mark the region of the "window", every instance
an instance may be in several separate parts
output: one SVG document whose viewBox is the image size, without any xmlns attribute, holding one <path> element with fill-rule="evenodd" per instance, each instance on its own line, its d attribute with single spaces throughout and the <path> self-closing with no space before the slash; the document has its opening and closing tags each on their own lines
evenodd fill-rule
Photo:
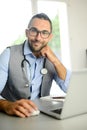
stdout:
<svg viewBox="0 0 87 130">
<path fill-rule="evenodd" d="M 31 18 L 32 12 L 31 5 L 31 1 L 29 0 L 3 0 L 4 1 L 0 1 L 0 53 L 1 53 L 3 49 L 9 45 L 13 44 L 15 40 L 20 39 L 20 42 L 23 37 L 25 32 L 24 32 L 26 28 L 29 21 L 29 18 Z"/>
</svg>

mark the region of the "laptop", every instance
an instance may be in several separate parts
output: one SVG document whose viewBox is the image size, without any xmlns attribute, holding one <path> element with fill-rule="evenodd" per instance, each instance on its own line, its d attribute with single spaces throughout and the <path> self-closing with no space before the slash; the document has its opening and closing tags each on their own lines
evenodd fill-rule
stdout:
<svg viewBox="0 0 87 130">
<path fill-rule="evenodd" d="M 34 100 L 37 105 L 40 111 L 41 112 L 42 112 L 57 119 L 63 119 L 68 118 L 79 115 L 87 113 L 87 68 L 86 70 L 84 69 L 85 70 L 76 71 L 72 72 L 71 79 L 70 77 L 70 82 L 69 84 L 67 93 L 64 100 L 62 101 L 63 100 L 55 101 L 57 100 L 52 100 L 46 101 L 48 100 L 43 100 L 42 98 Z"/>
</svg>

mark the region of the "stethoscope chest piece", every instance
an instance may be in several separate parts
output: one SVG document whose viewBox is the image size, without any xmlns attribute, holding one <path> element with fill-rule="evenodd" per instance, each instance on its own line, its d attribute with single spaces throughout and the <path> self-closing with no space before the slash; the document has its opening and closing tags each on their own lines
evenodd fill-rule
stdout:
<svg viewBox="0 0 87 130">
<path fill-rule="evenodd" d="M 47 75 L 47 71 L 48 72 L 46 68 L 42 68 L 44 69 L 41 69 L 41 74 L 45 75 L 46 73 Z"/>
</svg>

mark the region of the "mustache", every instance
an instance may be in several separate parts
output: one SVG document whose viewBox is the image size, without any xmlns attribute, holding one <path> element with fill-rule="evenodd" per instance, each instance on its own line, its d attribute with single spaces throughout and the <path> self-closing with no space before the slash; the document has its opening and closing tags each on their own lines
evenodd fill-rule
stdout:
<svg viewBox="0 0 87 130">
<path fill-rule="evenodd" d="M 39 40 L 33 40 L 30 42 L 37 43 L 35 42 L 41 43 L 41 41 Z"/>
</svg>

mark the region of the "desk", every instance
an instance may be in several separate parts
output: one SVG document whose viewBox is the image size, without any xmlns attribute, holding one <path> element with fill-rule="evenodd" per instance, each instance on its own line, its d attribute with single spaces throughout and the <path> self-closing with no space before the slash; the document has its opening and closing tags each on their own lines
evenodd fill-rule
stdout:
<svg viewBox="0 0 87 130">
<path fill-rule="evenodd" d="M 39 114 L 41 115 L 27 118 L 21 118 L 12 116 L 12 117 L 7 115 L 3 113 L 0 113 L 0 130 L 87 130 L 87 114 L 75 117 L 62 120 L 58 120 L 54 118 L 48 116 L 41 113 Z"/>
</svg>

